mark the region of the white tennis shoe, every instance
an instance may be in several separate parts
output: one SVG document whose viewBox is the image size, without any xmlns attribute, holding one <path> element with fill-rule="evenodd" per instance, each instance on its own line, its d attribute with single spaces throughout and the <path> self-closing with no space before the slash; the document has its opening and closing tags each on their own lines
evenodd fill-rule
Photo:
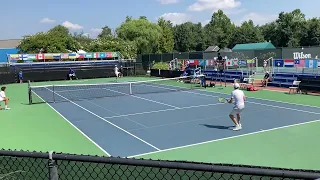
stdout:
<svg viewBox="0 0 320 180">
<path fill-rule="evenodd" d="M 243 126 L 239 125 L 237 126 L 232 130 L 237 131 L 242 129 L 242 127 Z"/>
</svg>

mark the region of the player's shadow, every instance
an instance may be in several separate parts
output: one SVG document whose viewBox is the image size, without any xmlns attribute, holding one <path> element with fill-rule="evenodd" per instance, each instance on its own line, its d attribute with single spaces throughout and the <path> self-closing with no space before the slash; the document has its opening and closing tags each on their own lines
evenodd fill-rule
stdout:
<svg viewBox="0 0 320 180">
<path fill-rule="evenodd" d="M 224 130 L 225 129 L 229 129 L 233 127 L 234 126 L 227 126 L 213 125 L 203 124 L 199 124 L 208 128 L 220 129 Z"/>
</svg>

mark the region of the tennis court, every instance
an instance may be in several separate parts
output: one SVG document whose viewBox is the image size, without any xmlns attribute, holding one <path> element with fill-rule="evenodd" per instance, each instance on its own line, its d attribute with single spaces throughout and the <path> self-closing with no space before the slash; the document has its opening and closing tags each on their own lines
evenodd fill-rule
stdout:
<svg viewBox="0 0 320 180">
<path fill-rule="evenodd" d="M 228 94 L 217 92 L 210 92 L 190 84 L 186 84 L 172 80 L 153 80 L 145 82 L 126 82 L 97 84 L 32 86 L 32 99 L 33 103 L 42 102 L 47 102 L 49 106 L 107 155 L 111 156 L 132 157 L 148 157 L 152 155 L 164 153 L 174 150 L 187 148 L 214 142 L 219 142 L 225 140 L 239 138 L 264 132 L 272 132 L 276 130 L 320 121 L 320 108 L 314 106 L 289 103 L 251 97 L 248 97 L 245 111 L 242 116 L 242 123 L 243 129 L 239 131 L 232 131 L 233 124 L 228 115 L 233 105 L 218 102 L 218 97 L 229 98 Z M 37 103 L 31 108 L 37 108 Z M 197 151 L 192 154 L 202 154 Z"/>
</svg>

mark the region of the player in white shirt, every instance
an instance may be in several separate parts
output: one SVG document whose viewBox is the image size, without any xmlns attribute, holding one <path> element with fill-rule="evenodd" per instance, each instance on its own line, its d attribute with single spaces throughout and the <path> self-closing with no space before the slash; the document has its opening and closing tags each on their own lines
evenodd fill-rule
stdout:
<svg viewBox="0 0 320 180">
<path fill-rule="evenodd" d="M 9 97 L 8 99 L 5 94 L 6 87 L 2 87 L 0 93 L 0 104 L 3 100 L 5 103 L 5 110 L 9 110 L 11 108 L 8 108 Z M 0 105 L 0 110 L 2 110 L 1 103 Z"/>
<path fill-rule="evenodd" d="M 116 64 L 114 69 L 115 73 L 117 79 L 119 76 L 119 70 Z"/>
<path fill-rule="evenodd" d="M 239 89 L 240 87 L 241 86 L 237 83 L 235 83 L 234 86 L 234 90 L 232 91 L 231 98 L 229 101 L 229 103 L 232 103 L 234 100 L 234 106 L 232 110 L 229 115 L 229 116 L 234 123 L 235 123 L 235 128 L 232 130 L 238 130 L 242 129 L 242 126 L 240 122 L 241 117 L 240 114 L 243 110 L 245 107 L 245 103 L 246 99 L 245 95 L 243 91 Z M 237 118 L 234 117 L 237 116 Z"/>
</svg>

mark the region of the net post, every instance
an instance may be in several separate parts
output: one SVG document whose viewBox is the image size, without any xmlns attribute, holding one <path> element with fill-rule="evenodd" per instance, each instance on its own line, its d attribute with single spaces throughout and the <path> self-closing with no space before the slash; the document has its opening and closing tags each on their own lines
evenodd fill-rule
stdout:
<svg viewBox="0 0 320 180">
<path fill-rule="evenodd" d="M 30 80 L 28 80 L 28 95 L 29 105 L 33 104 L 32 103 L 32 98 L 31 85 Z"/>
<path fill-rule="evenodd" d="M 132 94 L 132 83 L 129 83 L 129 92 L 131 96 Z"/>
<path fill-rule="evenodd" d="M 52 85 L 52 89 L 53 97 L 53 101 L 55 104 L 55 94 L 54 90 L 54 88 L 55 90 L 54 85 Z"/>
</svg>

